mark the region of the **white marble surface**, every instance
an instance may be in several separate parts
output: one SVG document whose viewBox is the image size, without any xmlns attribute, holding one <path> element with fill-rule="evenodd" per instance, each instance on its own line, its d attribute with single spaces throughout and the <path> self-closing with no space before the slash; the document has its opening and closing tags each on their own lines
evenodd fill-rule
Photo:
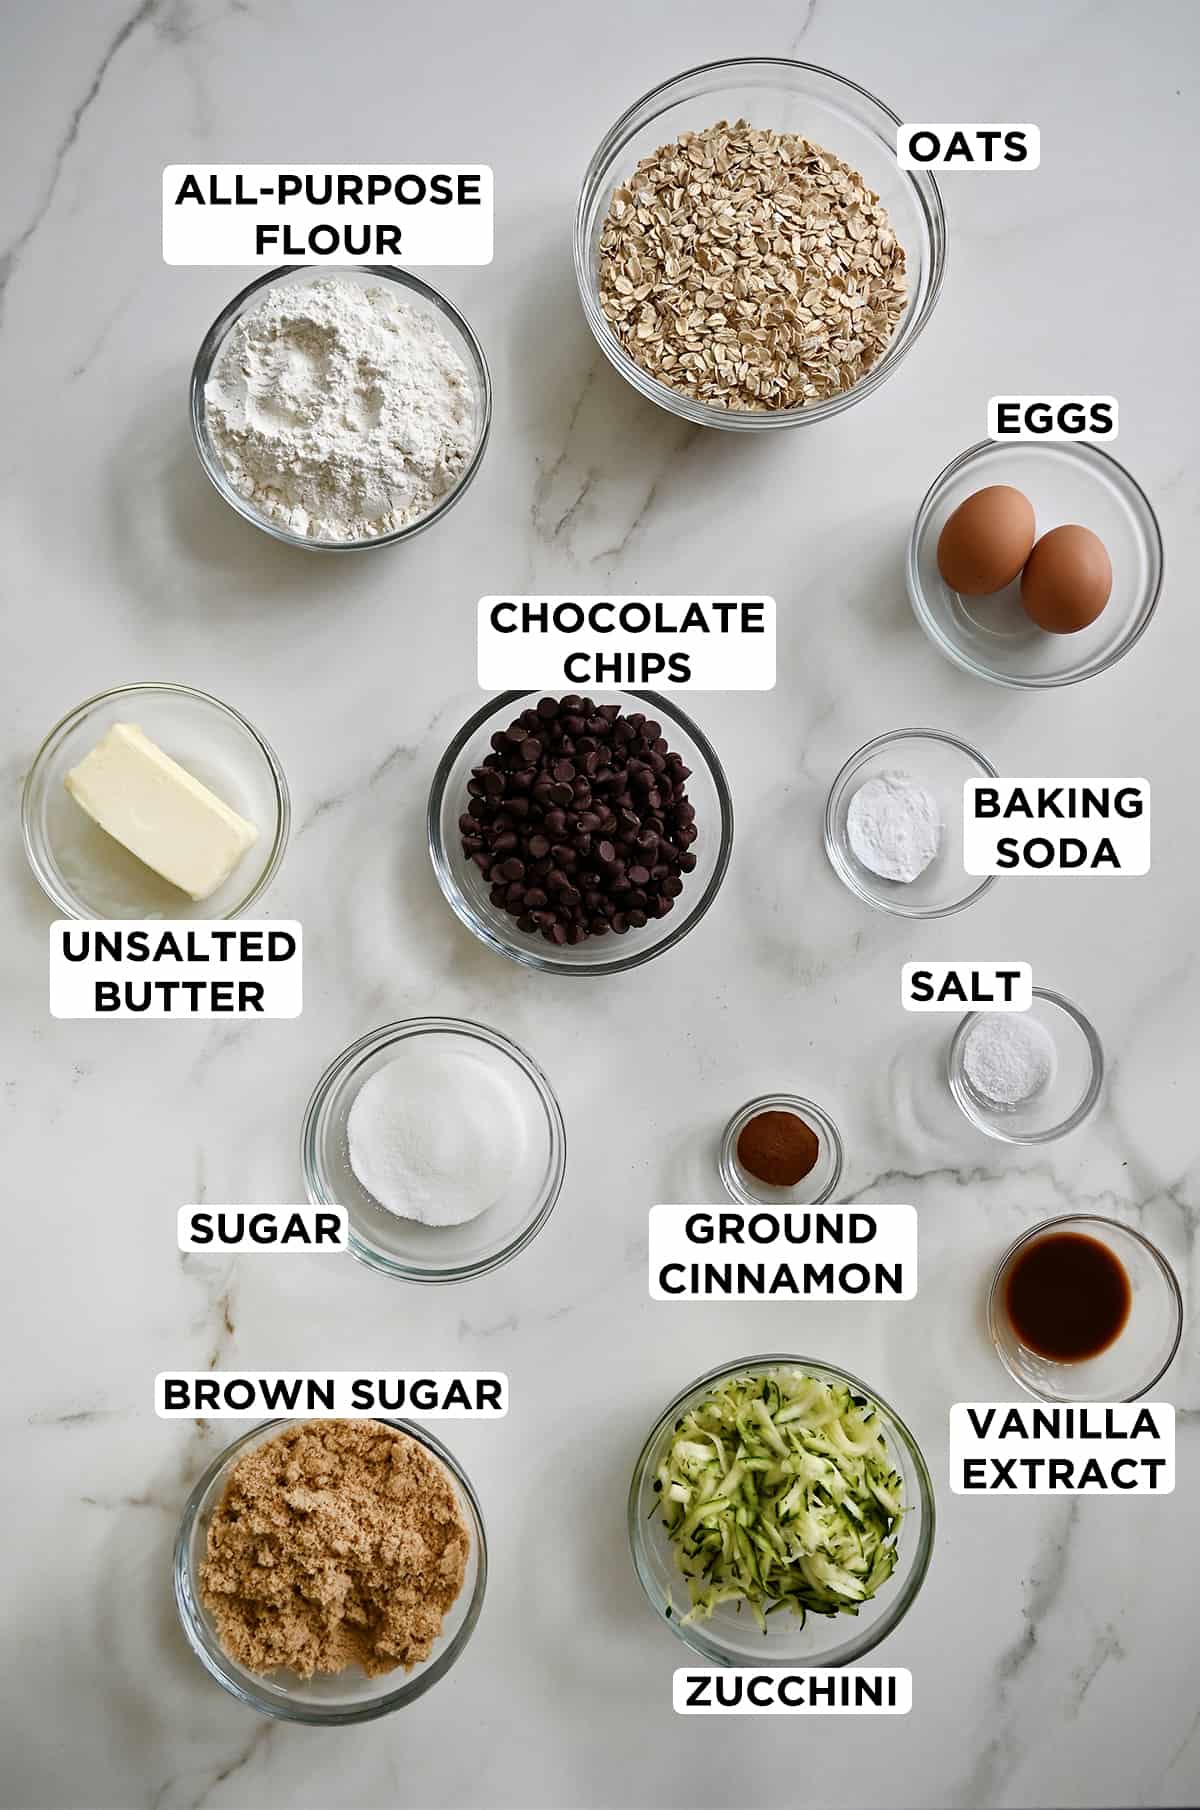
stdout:
<svg viewBox="0 0 1200 1810">
<path fill-rule="evenodd" d="M 1193 322 L 1198 264 L 1188 233 L 1200 16 L 1192 5 L 761 0 L 435 8 L 305 0 L 62 0 L 5 12 L 0 72 L 4 596 L 3 1137 L 9 1183 L 3 1298 L 5 1688 L 0 1792 L 6 1806 L 448 1806 L 1100 1806 L 1200 1801 L 1199 1631 L 1194 1549 L 1200 1394 L 1194 1325 L 1162 1392 L 1181 1410 L 1178 1492 L 1147 1502 L 965 1502 L 945 1488 L 948 1402 L 1007 1393 L 980 1324 L 985 1278 L 1012 1234 L 1064 1206 L 1088 1204 L 1143 1226 L 1197 1283 L 1195 669 L 1198 650 Z M 600 132 L 639 91 L 689 63 L 744 51 L 793 52 L 856 77 L 910 117 L 1039 120 L 1044 164 L 1036 179 L 947 179 L 951 258 L 943 300 L 919 348 L 873 401 L 818 429 L 754 442 L 685 432 L 628 393 L 594 349 L 574 295 L 567 230 L 577 179 Z M 490 160 L 499 195 L 495 265 L 441 277 L 481 332 L 496 376 L 495 435 L 476 488 L 444 527 L 403 551 L 336 564 L 282 551 L 225 512 L 197 469 L 186 428 L 185 379 L 197 341 L 239 274 L 165 269 L 159 258 L 158 172 L 173 159 L 352 161 L 384 156 Z M 440 901 L 423 848 L 424 794 L 445 739 L 474 705 L 474 600 L 492 590 L 691 590 L 769 591 L 781 601 L 780 685 L 772 697 L 706 696 L 694 708 L 727 762 L 740 820 L 733 869 L 709 920 L 671 956 L 633 975 L 588 987 L 527 974 L 476 946 Z M 188 1485 L 227 1433 L 155 1421 L 150 1392 L 158 1369 L 201 1367 L 504 1366 L 513 1381 L 508 1421 L 450 1430 L 486 1506 L 494 1569 L 483 1621 L 453 1676 L 411 1710 L 360 1730 L 321 1732 L 258 1721 L 212 1686 L 183 1645 L 170 1600 L 168 1554 Z M 676 1386 L 715 1361 L 774 1346 L 838 1358 L 876 1383 L 913 1422 L 939 1483 L 940 1532 L 925 1592 L 878 1659 L 913 1668 L 917 1706 L 906 1721 L 681 1723 L 669 1711 L 670 1672 L 684 1652 L 644 1606 L 624 1546 L 626 1479 L 647 1424 Z M 16 826 L 20 777 L 47 726 L 86 693 L 142 677 L 174 677 L 230 698 L 274 740 L 294 789 L 296 834 L 268 909 L 306 924 L 308 1000 L 302 1021 L 244 1028 L 53 1023 L 46 1012 L 46 905 L 25 868 Z M 385 1019 L 432 1010 L 481 1017 L 529 1046 L 557 1083 L 569 1126 L 569 1180 L 555 1219 L 519 1262 L 456 1291 L 405 1289 L 341 1260 L 181 1260 L 173 1231 L 181 1202 L 295 1198 L 299 1117 L 312 1082 L 338 1047 Z M 1027 698 L 974 683 L 942 662 L 912 622 L 900 572 L 905 532 L 928 479 L 979 433 L 994 391 L 1115 392 L 1122 403 L 1121 453 L 1161 512 L 1171 577 L 1159 620 L 1125 664 L 1078 690 Z M 1147 773 L 1155 786 L 1155 870 L 1130 885 L 1001 884 L 964 919 L 912 929 L 857 907 L 824 864 L 818 823 L 829 778 L 858 742 L 914 719 L 964 733 L 1010 771 Z M 816 1093 L 845 1129 L 848 1192 L 917 1203 L 923 1244 L 920 1299 L 893 1307 L 660 1307 L 646 1297 L 646 1207 L 713 1192 L 713 1132 L 750 1093 L 781 1084 Z M 899 963 L 951 954 L 1020 956 L 1094 1016 L 1113 1060 L 1105 1106 L 1084 1134 L 1027 1158 L 974 1133 L 921 1090 L 945 1027 L 898 1010 Z"/>
</svg>

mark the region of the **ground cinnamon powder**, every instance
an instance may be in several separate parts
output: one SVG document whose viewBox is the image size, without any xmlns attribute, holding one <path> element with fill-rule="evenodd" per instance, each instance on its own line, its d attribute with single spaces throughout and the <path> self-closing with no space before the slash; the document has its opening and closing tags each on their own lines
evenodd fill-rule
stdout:
<svg viewBox="0 0 1200 1810">
<path fill-rule="evenodd" d="M 793 1186 L 808 1175 L 818 1160 L 820 1149 L 818 1137 L 802 1118 L 790 1112 L 771 1109 L 758 1114 L 743 1127 L 737 1142 L 738 1160 L 751 1175 L 767 1185 L 783 1187 Z"/>
<path fill-rule="evenodd" d="M 230 1657 L 255 1674 L 286 1667 L 304 1678 L 358 1666 L 371 1677 L 426 1660 L 463 1582 L 471 1542 L 453 1484 L 445 1469 L 418 1442 L 377 1422 L 329 1420 L 298 1424 L 245 1454 L 234 1467 L 210 1524 L 200 1579 L 202 1600 L 213 1617 L 221 1644 Z"/>
</svg>

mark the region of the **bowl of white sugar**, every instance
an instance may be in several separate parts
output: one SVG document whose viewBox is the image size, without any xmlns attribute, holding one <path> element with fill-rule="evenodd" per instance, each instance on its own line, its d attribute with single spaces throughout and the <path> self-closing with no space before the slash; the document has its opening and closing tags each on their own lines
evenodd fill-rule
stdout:
<svg viewBox="0 0 1200 1810">
<path fill-rule="evenodd" d="M 201 464 L 219 494 L 243 518 L 286 544 L 317 551 L 350 551 L 395 544 L 433 525 L 461 498 L 480 466 L 490 429 L 492 390 L 485 354 L 469 323 L 446 297 L 406 269 L 370 266 L 320 270 L 299 266 L 268 271 L 235 297 L 209 328 L 194 363 L 190 396 L 192 429 Z"/>
<path fill-rule="evenodd" d="M 527 1053 L 494 1029 L 465 1020 L 428 1017 L 392 1023 L 363 1037 L 334 1059 L 314 1089 L 302 1126 L 302 1163 L 308 1198 L 316 1205 L 340 1205 L 348 1211 L 350 1252 L 369 1267 L 410 1282 L 455 1282 L 483 1274 L 510 1260 L 541 1231 L 557 1202 L 565 1171 L 565 1129 L 557 1099 L 544 1073 Z"/>
</svg>

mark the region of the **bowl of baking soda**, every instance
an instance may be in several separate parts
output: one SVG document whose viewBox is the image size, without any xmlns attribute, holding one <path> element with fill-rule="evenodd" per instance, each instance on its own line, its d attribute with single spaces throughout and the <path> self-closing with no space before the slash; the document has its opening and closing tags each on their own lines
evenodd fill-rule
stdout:
<svg viewBox="0 0 1200 1810">
<path fill-rule="evenodd" d="M 516 1256 L 544 1226 L 558 1199 L 565 1171 L 565 1132 L 560 1108 L 548 1080 L 530 1056 L 494 1029 L 464 1020 L 421 1017 L 388 1025 L 358 1040 L 332 1062 L 314 1089 L 302 1127 L 302 1164 L 309 1200 L 318 1205 L 340 1205 L 348 1211 L 350 1252 L 367 1266 L 410 1282 L 454 1282 L 483 1274 Z"/>
<path fill-rule="evenodd" d="M 993 878 L 967 875 L 963 859 L 963 782 L 997 775 L 987 758 L 952 734 L 915 727 L 877 737 L 856 751 L 841 769 L 831 787 L 825 812 L 824 843 L 831 866 L 851 892 L 877 910 L 914 919 L 940 918 L 958 912 L 978 899 L 991 886 Z"/>
</svg>

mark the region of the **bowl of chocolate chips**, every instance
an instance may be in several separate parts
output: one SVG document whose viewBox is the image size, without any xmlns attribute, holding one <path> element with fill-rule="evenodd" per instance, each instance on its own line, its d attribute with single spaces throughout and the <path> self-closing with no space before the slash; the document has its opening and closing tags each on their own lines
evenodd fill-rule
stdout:
<svg viewBox="0 0 1200 1810">
<path fill-rule="evenodd" d="M 602 690 L 587 694 L 505 693 L 478 710 L 454 737 L 434 776 L 428 811 L 429 850 L 440 886 L 456 915 L 487 947 L 530 968 L 593 975 L 623 971 L 648 961 L 680 941 L 708 911 L 724 877 L 732 849 L 733 819 L 730 791 L 716 753 L 694 721 L 658 693 Z"/>
</svg>

